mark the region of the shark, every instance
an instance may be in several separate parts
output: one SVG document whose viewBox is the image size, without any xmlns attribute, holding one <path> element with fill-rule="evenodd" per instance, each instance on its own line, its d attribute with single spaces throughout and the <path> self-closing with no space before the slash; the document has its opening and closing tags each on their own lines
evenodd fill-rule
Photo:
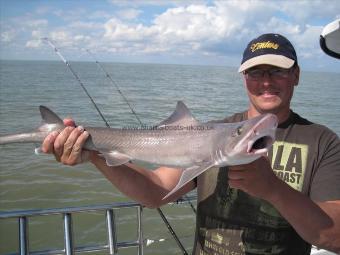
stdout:
<svg viewBox="0 0 340 255">
<path fill-rule="evenodd" d="M 278 123 L 277 117 L 273 114 L 265 114 L 240 122 L 233 123 L 213 122 L 200 123 L 182 101 L 178 101 L 175 111 L 166 119 L 154 126 L 147 127 L 129 128 L 83 127 L 91 134 L 84 145 L 84 149 L 97 151 L 105 158 L 107 166 L 118 166 L 134 160 L 182 169 L 182 174 L 177 184 L 163 199 L 168 197 L 189 182 L 213 166 L 219 167 L 244 164 L 251 162 L 266 154 L 275 140 L 275 133 Z M 65 127 L 61 118 L 55 113 L 45 106 L 39 106 L 42 122 L 38 128 L 29 132 L 4 135 L 0 135 L 0 145 L 12 143 L 33 143 L 42 142 L 51 131 L 62 131 Z"/>
</svg>

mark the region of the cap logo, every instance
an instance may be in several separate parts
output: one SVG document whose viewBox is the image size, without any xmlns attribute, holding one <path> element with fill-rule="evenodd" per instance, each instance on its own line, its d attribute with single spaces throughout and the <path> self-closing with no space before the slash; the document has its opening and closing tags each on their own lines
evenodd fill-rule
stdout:
<svg viewBox="0 0 340 255">
<path fill-rule="evenodd" d="M 279 48 L 279 45 L 276 43 L 269 41 L 265 41 L 267 42 L 261 42 L 255 43 L 250 46 L 251 51 L 254 52 L 257 50 L 262 49 L 268 48 L 275 49 L 275 50 Z"/>
</svg>

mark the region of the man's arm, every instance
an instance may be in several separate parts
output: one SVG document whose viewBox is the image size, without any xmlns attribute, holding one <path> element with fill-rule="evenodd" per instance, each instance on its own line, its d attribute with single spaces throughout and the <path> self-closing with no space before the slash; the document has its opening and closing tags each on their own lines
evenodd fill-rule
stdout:
<svg viewBox="0 0 340 255">
<path fill-rule="evenodd" d="M 42 145 L 42 151 L 46 153 L 53 153 L 57 161 L 67 165 L 75 165 L 89 160 L 101 171 L 104 176 L 124 194 L 144 205 L 151 208 L 155 208 L 179 198 L 186 193 L 195 188 L 194 182 L 190 182 L 178 191 L 168 198 L 164 200 L 161 199 L 176 186 L 181 175 L 182 170 L 171 168 L 161 167 L 153 171 L 145 169 L 130 163 L 123 165 L 112 167 L 107 166 L 105 160 L 94 151 L 81 150 L 89 135 L 82 127 L 74 127 L 74 122 L 71 120 L 63 120 L 67 126 L 60 134 L 55 132 L 52 133 L 46 137 Z"/>
<path fill-rule="evenodd" d="M 270 202 L 293 227 L 303 239 L 312 244 L 325 249 L 340 253 L 340 200 L 320 202 L 313 201 L 305 195 L 295 190 L 277 177 L 272 170 L 268 159 L 261 158 L 251 163 L 246 165 L 230 167 L 228 175 L 230 186 L 244 191 L 254 196 L 261 198 Z"/>
<path fill-rule="evenodd" d="M 145 169 L 133 164 L 129 163 L 115 167 L 111 167 L 107 166 L 103 158 L 96 156 L 90 159 L 91 161 L 102 173 L 107 179 L 123 193 L 134 200 L 150 208 L 156 208 L 175 200 L 176 200 L 196 187 L 193 181 L 189 183 L 166 199 L 162 200 L 177 184 L 180 178 L 182 171 L 178 169 L 165 167 L 161 167 L 153 171 Z"/>
<path fill-rule="evenodd" d="M 301 193 L 293 189 L 285 183 L 278 185 L 269 197 L 268 201 L 273 204 L 285 219 L 290 223 L 303 239 L 314 245 L 340 254 L 340 200 L 333 201 L 317 202 L 313 201 L 308 197 Z"/>
</svg>

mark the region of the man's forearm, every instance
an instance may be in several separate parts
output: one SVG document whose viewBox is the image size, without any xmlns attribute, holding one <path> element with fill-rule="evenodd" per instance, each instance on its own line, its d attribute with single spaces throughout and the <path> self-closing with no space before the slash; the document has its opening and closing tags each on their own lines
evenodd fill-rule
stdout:
<svg viewBox="0 0 340 255">
<path fill-rule="evenodd" d="M 328 206 L 328 208 L 322 208 L 308 197 L 301 193 L 293 189 L 281 180 L 279 180 L 274 192 L 269 196 L 268 200 L 294 228 L 300 236 L 310 243 L 317 246 L 340 253 L 339 230 L 339 217 L 340 213 L 339 209 L 339 205 Z M 335 210 L 339 211 L 336 214 Z"/>
<path fill-rule="evenodd" d="M 175 176 L 175 182 L 170 184 L 162 182 L 158 175 L 158 171 L 151 171 L 130 163 L 123 165 L 112 167 L 106 165 L 105 159 L 95 154 L 90 156 L 90 160 L 112 184 L 118 188 L 122 193 L 136 201 L 148 207 L 153 208 L 158 207 L 170 201 L 162 199 L 177 182 L 176 173 L 177 169 L 173 169 L 169 170 L 172 175 Z M 171 180 L 171 176 L 167 179 Z"/>
</svg>

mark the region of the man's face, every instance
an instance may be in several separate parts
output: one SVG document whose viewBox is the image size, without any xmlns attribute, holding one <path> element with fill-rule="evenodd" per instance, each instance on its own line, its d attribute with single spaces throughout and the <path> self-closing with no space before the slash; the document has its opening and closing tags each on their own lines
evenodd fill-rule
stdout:
<svg viewBox="0 0 340 255">
<path fill-rule="evenodd" d="M 299 67 L 294 67 L 290 69 L 284 69 L 268 65 L 259 65 L 245 71 L 244 74 L 244 80 L 250 102 L 250 109 L 255 110 L 259 113 L 271 113 L 276 114 L 289 111 L 290 107 L 290 102 L 293 94 L 294 88 L 298 83 L 299 79 Z"/>
</svg>

